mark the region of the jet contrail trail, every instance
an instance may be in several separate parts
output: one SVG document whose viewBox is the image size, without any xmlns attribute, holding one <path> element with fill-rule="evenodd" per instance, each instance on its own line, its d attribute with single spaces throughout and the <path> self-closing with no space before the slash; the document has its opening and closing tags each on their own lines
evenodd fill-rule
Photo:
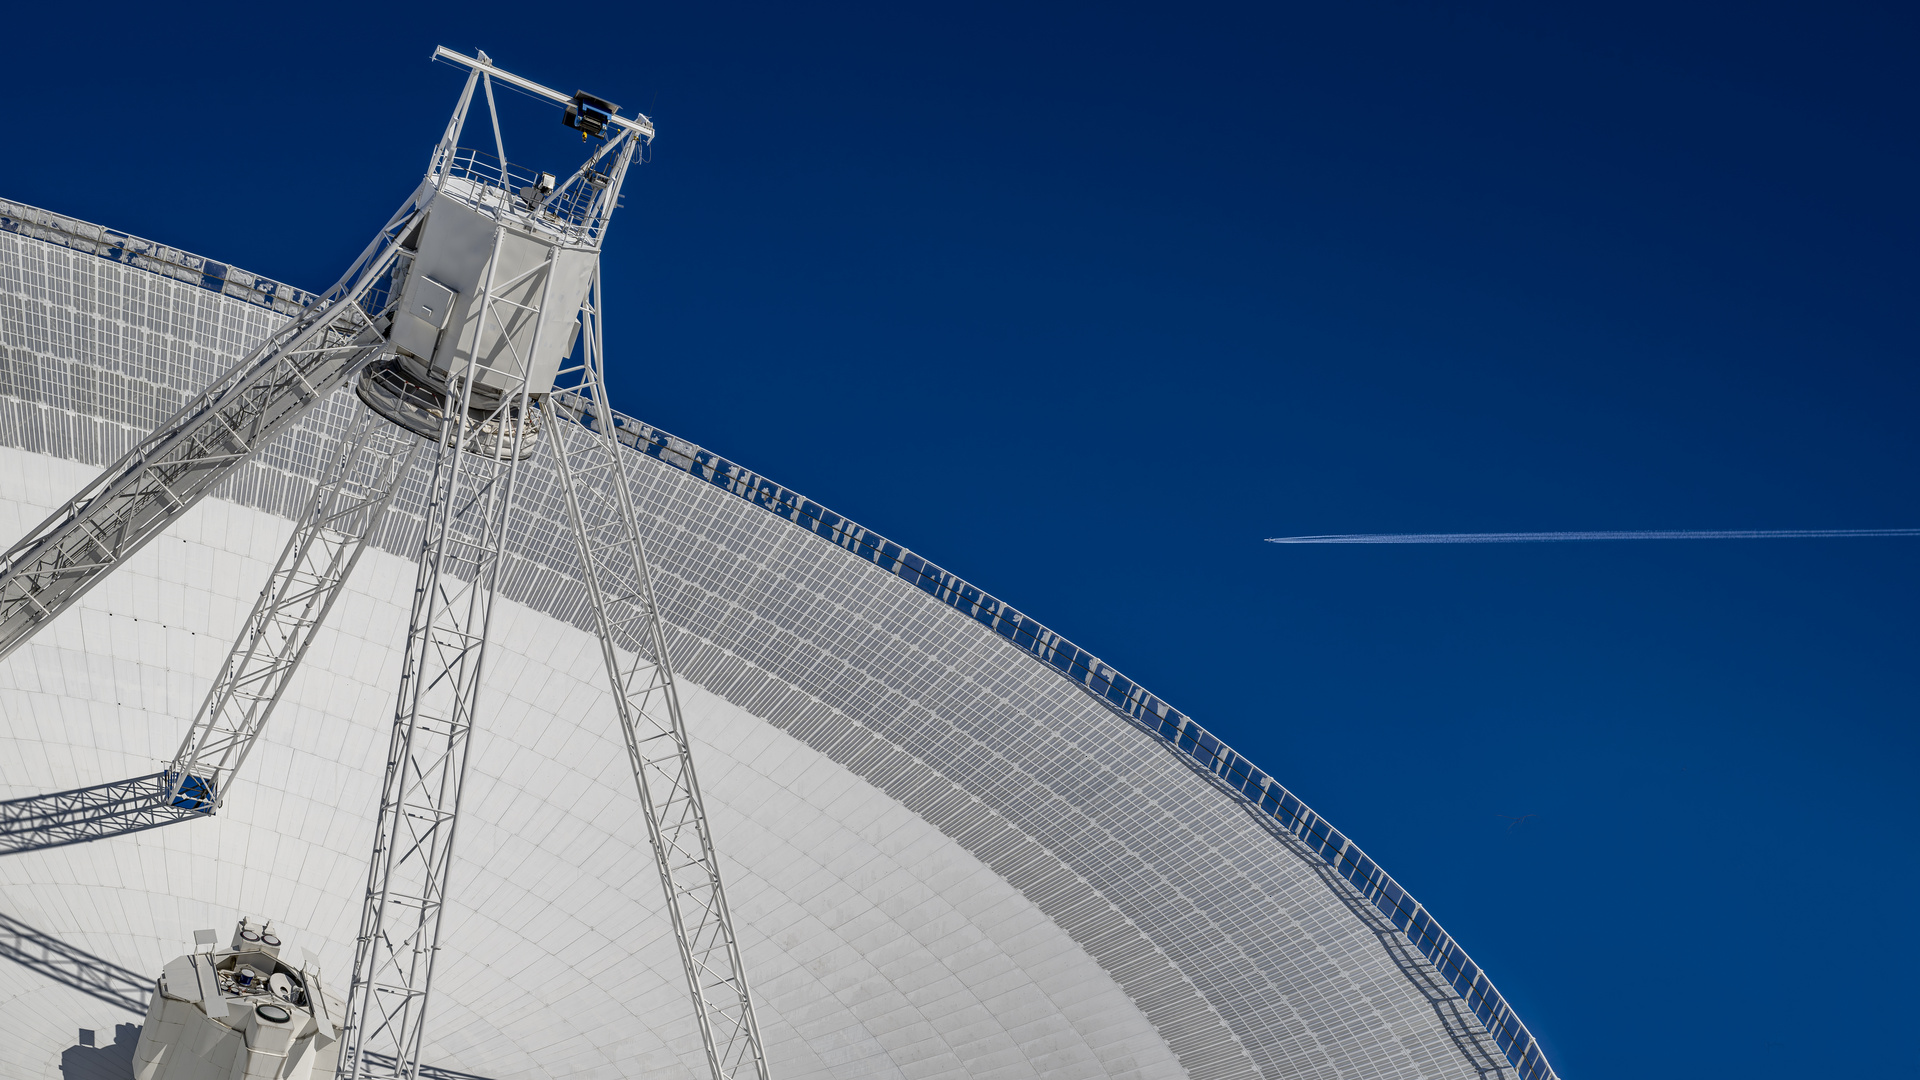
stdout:
<svg viewBox="0 0 1920 1080">
<path fill-rule="evenodd" d="M 1475 544 L 1645 540 L 1791 539 L 1874 537 L 1920 537 L 1920 528 L 1893 528 L 1886 529 L 1712 530 L 1662 530 L 1409 534 L 1335 534 L 1268 538 L 1267 542 L 1282 544 Z"/>
</svg>

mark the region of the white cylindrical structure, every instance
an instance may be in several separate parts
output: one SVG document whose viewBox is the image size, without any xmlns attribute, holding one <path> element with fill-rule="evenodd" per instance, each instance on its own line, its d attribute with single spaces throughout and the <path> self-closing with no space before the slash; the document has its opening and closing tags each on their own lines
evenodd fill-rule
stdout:
<svg viewBox="0 0 1920 1080">
<path fill-rule="evenodd" d="M 298 970 L 279 959 L 277 945 L 263 945 L 249 918 L 241 920 L 229 949 L 178 956 L 169 962 L 157 980 L 132 1058 L 133 1080 L 333 1080 L 337 1072 L 344 1002 L 321 982 L 316 972 Z"/>
</svg>

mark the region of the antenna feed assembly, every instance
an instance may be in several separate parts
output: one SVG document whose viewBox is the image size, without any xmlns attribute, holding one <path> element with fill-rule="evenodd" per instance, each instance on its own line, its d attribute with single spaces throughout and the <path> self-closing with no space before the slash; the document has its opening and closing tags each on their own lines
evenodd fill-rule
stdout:
<svg viewBox="0 0 1920 1080">
<path fill-rule="evenodd" d="M 415 199 L 421 215 L 399 240 L 399 257 L 390 294 L 398 298 L 380 317 L 391 348 L 358 380 L 357 393 L 375 413 L 412 432 L 489 457 L 530 457 L 544 419 L 538 409 L 579 340 L 581 310 L 597 277 L 601 243 L 626 171 L 642 141 L 652 135 L 651 123 L 614 116 L 618 107 L 583 92 L 569 97 L 500 70 L 484 57 L 471 58 L 443 49 L 435 55 L 469 66 L 473 71 Z M 492 130 L 496 154 L 458 145 L 477 82 L 492 112 L 492 81 L 501 80 L 567 107 L 564 123 L 603 141 L 565 182 L 546 171 L 527 171 L 506 161 L 496 113 Z"/>
<path fill-rule="evenodd" d="M 566 107 L 562 120 L 563 124 L 582 132 L 582 142 L 589 137 L 606 139 L 605 129 L 612 125 L 620 107 L 584 91 L 577 91 L 572 100 Z"/>
<path fill-rule="evenodd" d="M 538 422 L 515 397 L 535 403 L 551 390 L 562 360 L 574 351 L 580 329 L 577 316 L 597 267 L 597 249 L 576 246 L 539 221 L 543 213 L 506 189 L 449 174 L 429 201 L 426 219 L 402 244 L 410 256 L 389 332 L 392 355 L 375 364 L 362 378 L 358 393 L 380 415 L 431 439 L 442 439 L 445 416 L 464 402 L 469 421 L 468 449 L 492 457 L 500 440 L 522 426 L 517 448 L 506 451 L 524 457 L 532 452 Z"/>
</svg>

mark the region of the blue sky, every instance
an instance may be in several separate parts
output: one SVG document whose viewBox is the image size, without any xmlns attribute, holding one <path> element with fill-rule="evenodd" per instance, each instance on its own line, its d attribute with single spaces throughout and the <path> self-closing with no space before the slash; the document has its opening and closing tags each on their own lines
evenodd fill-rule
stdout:
<svg viewBox="0 0 1920 1080">
<path fill-rule="evenodd" d="M 1057 628 L 1209 726 L 1289 784 L 1409 886 L 1487 968 L 1569 1077 L 1900 1073 L 1911 1069 L 1914 939 L 1898 922 L 1914 885 L 1917 542 L 1903 539 L 1468 547 L 1276 547 L 1263 536 L 1334 532 L 1920 527 L 1914 472 L 1917 46 L 1913 16 L 1892 6 L 1616 4 L 863 7 L 562 5 L 285 10 L 250 5 L 11 12 L 1 194 L 164 241 L 306 287 L 325 287 L 414 183 L 460 83 L 431 47 L 485 48 L 508 69 L 654 114 L 661 136 L 629 190 L 605 260 L 617 404 L 877 528 Z M 553 123 L 555 166 L 578 150 Z"/>
</svg>

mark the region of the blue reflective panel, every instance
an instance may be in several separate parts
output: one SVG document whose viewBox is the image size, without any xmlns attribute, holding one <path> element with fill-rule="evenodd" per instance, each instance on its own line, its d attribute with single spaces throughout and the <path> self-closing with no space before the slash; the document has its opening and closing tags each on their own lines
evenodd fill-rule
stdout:
<svg viewBox="0 0 1920 1080">
<path fill-rule="evenodd" d="M 1074 647 L 1055 637 L 1053 642 L 1054 646 L 1048 660 L 1055 667 L 1065 672 L 1070 672 L 1073 666 L 1073 662 L 1078 651 Z"/>
<path fill-rule="evenodd" d="M 183 808 L 197 810 L 210 808 L 214 795 L 214 789 L 210 779 L 190 775 L 181 783 L 179 792 L 170 805 Z M 164 778 L 171 784 L 172 776 Z"/>
</svg>

